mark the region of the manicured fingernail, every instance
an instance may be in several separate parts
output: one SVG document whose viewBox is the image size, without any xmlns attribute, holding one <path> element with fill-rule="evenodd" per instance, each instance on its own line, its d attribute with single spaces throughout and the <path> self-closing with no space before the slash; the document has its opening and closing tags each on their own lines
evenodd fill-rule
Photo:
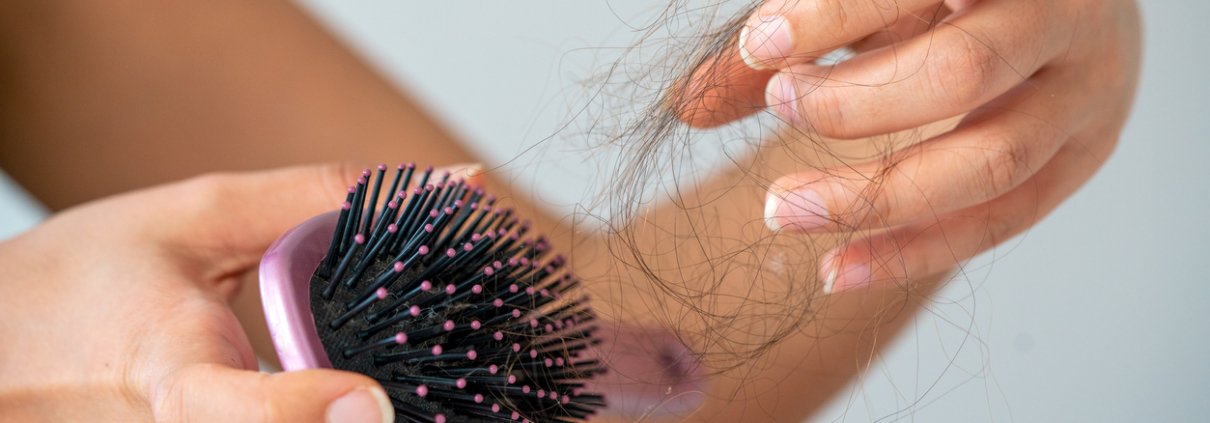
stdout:
<svg viewBox="0 0 1210 423">
<path fill-rule="evenodd" d="M 796 190 L 785 191 L 771 190 L 767 196 L 764 213 L 767 226 L 773 230 L 777 230 L 788 227 L 804 230 L 809 230 L 821 227 L 827 223 L 829 215 L 824 201 L 817 191 L 804 187 Z"/>
<path fill-rule="evenodd" d="M 871 275 L 868 264 L 862 263 L 847 263 L 837 260 L 838 252 L 833 252 L 825 256 L 821 262 L 820 271 L 823 282 L 822 290 L 824 294 L 834 294 L 870 285 Z"/>
<path fill-rule="evenodd" d="M 793 123 L 798 120 L 797 103 L 798 97 L 796 91 L 794 78 L 786 73 L 779 73 L 771 78 L 766 88 L 766 104 L 770 106 L 775 114 L 779 117 L 788 122 Z"/>
<path fill-rule="evenodd" d="M 381 388 L 373 387 L 359 387 L 332 402 L 327 408 L 326 419 L 327 423 L 393 423 L 395 419 L 394 409 L 387 395 Z"/>
<path fill-rule="evenodd" d="M 750 23 L 741 29 L 738 41 L 741 58 L 749 67 L 759 70 L 776 69 L 777 65 L 793 52 L 793 38 L 788 20 L 781 16 L 776 15 L 759 17 L 754 25 Z"/>
</svg>

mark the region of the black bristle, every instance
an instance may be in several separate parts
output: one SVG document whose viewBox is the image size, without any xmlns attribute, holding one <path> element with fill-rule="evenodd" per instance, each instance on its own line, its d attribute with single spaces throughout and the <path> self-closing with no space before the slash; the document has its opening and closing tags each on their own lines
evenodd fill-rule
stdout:
<svg viewBox="0 0 1210 423">
<path fill-rule="evenodd" d="M 568 422 L 584 420 L 605 404 L 602 396 L 582 391 L 587 379 L 605 371 L 603 364 L 582 356 L 587 348 L 597 344 L 595 318 L 584 297 L 571 295 L 580 281 L 566 271 L 566 259 L 550 253 L 546 239 L 528 237 L 529 225 L 496 205 L 496 200 L 446 173 L 435 179 L 431 167 L 422 172 L 415 188 L 410 190 L 415 165 L 400 166 L 384 192 L 385 166 L 380 166 L 372 181 L 367 169 L 345 199 L 328 252 L 310 281 L 312 308 L 321 340 L 334 368 L 364 373 L 380 381 L 390 395 L 400 421 L 433 422 L 499 421 Z"/>
</svg>

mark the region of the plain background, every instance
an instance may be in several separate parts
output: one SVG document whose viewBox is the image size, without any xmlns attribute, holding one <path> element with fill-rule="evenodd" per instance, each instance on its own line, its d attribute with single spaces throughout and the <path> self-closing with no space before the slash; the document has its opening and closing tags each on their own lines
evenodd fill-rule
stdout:
<svg viewBox="0 0 1210 423">
<path fill-rule="evenodd" d="M 1207 282 L 1210 228 L 1203 220 L 1210 209 L 1210 115 L 1205 103 L 1210 96 L 1207 79 L 1210 3 L 1167 0 L 1148 0 L 1143 6 L 1146 31 L 1144 72 L 1137 104 L 1117 152 L 1097 177 L 1039 226 L 970 265 L 966 277 L 946 287 L 930 310 L 856 383 L 813 421 L 890 421 L 959 422 L 981 421 L 1072 422 L 1201 421 L 1210 416 L 1210 286 Z M 504 167 L 519 183 L 566 212 L 585 199 L 594 170 L 583 164 L 584 152 L 538 142 L 557 133 L 588 88 L 582 81 L 635 38 L 634 22 L 649 22 L 661 8 L 648 2 L 486 2 L 407 4 L 382 0 L 368 1 L 306 0 L 303 4 L 396 82 L 414 93 L 483 156 L 524 164 Z M 0 239 L 33 225 L 45 213 L 7 181 L 0 181 Z"/>
</svg>

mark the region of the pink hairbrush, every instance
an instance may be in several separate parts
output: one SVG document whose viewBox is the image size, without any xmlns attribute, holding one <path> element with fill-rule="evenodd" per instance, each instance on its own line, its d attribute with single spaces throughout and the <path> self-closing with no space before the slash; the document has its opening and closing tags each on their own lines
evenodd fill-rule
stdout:
<svg viewBox="0 0 1210 423">
<path fill-rule="evenodd" d="M 583 296 L 572 297 L 580 281 L 565 270 L 565 259 L 550 253 L 544 237 L 528 238 L 528 225 L 517 220 L 511 210 L 495 209 L 495 199 L 447 174 L 435 179 L 430 168 L 419 174 L 417 186 L 408 191 L 416 166 L 399 166 L 389 187 L 383 192 L 386 167 L 381 165 L 372 183 L 368 169 L 350 190 L 340 211 L 316 216 L 285 233 L 267 250 L 260 267 L 262 301 L 273 340 L 283 369 L 334 368 L 364 373 L 378 380 L 387 391 L 402 421 L 434 422 L 479 421 L 573 421 L 585 419 L 605 405 L 604 395 L 589 390 L 608 390 L 617 408 L 646 413 L 685 412 L 700 403 L 700 396 L 668 398 L 669 390 L 700 391 L 701 387 L 687 349 L 669 335 L 652 331 L 618 331 L 608 326 L 609 342 L 602 347 L 601 326 Z M 622 367 L 640 373 L 673 375 L 653 382 L 589 380 L 605 373 L 604 348 L 613 357 L 619 349 L 642 351 L 635 357 L 621 359 Z"/>
</svg>

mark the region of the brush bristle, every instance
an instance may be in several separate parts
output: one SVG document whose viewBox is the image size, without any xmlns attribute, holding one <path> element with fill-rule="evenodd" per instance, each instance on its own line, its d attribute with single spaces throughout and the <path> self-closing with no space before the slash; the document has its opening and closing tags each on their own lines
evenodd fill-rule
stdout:
<svg viewBox="0 0 1210 423">
<path fill-rule="evenodd" d="M 551 253 L 546 239 L 527 236 L 528 224 L 517 221 L 511 210 L 497 209 L 493 198 L 446 173 L 434 180 L 431 167 L 419 174 L 417 187 L 409 191 L 416 167 L 400 165 L 390 186 L 382 190 L 386 167 L 378 166 L 376 179 L 366 170 L 344 200 L 332 242 L 311 283 L 312 311 L 325 349 L 334 368 L 364 373 L 378 380 L 389 393 L 400 421 L 437 422 L 482 421 L 568 422 L 584 419 L 605 404 L 601 395 L 584 391 L 587 379 L 604 371 L 602 364 L 581 354 L 597 342 L 595 316 L 583 297 L 571 298 L 580 281 L 565 269 L 565 259 Z"/>
</svg>

